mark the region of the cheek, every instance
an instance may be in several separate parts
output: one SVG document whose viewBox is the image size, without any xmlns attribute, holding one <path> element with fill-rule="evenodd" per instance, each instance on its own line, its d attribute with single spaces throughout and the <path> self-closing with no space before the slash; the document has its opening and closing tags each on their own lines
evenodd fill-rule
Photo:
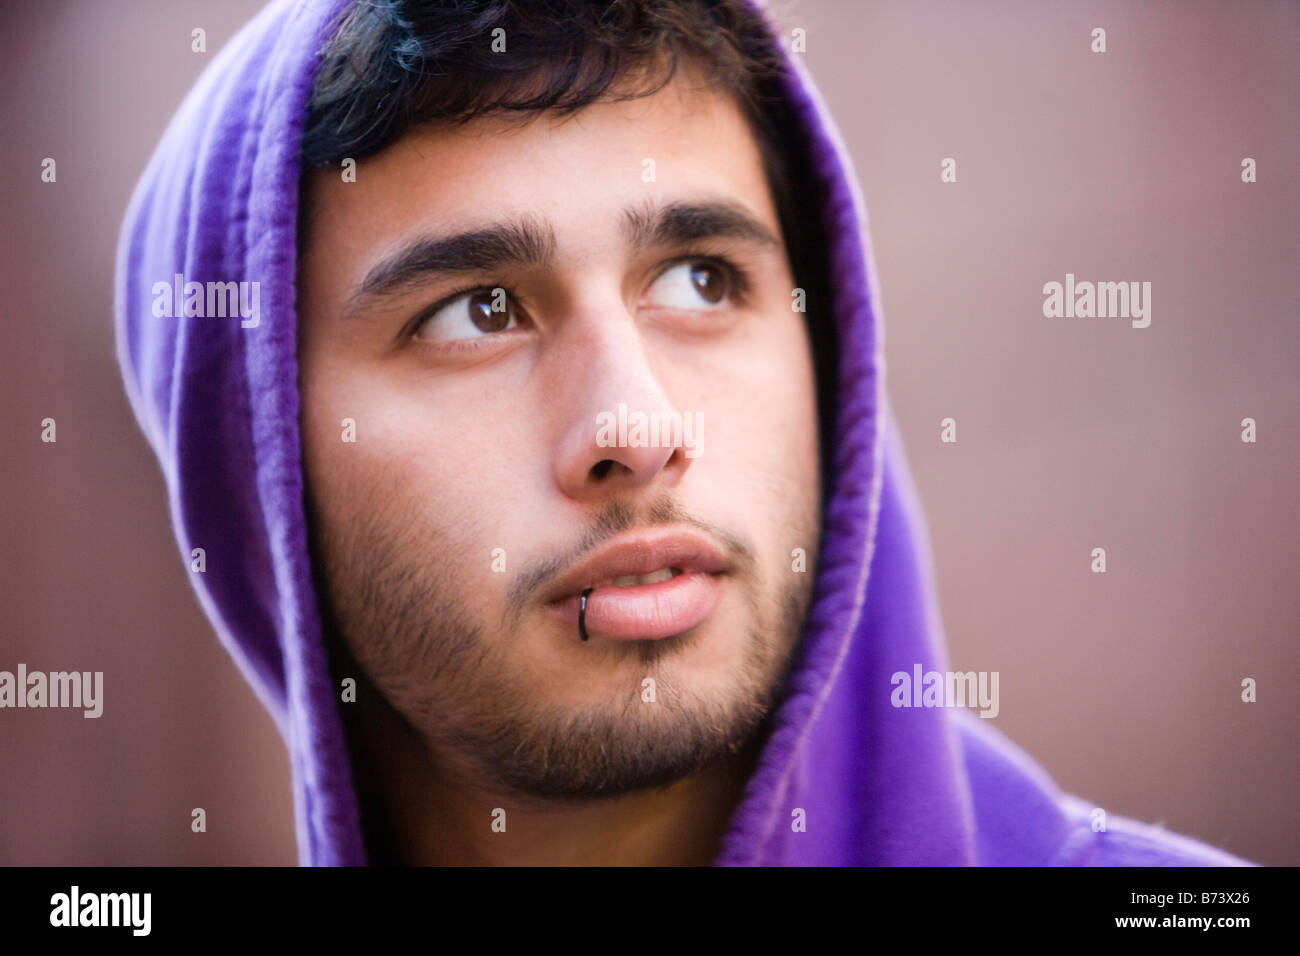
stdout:
<svg viewBox="0 0 1300 956">
<path fill-rule="evenodd" d="M 331 565 L 359 575 L 376 550 L 365 543 L 378 541 L 393 552 L 390 557 L 408 572 L 424 578 L 472 618 L 482 620 L 498 609 L 510 576 L 494 572 L 494 548 L 500 548 L 515 559 L 524 551 L 519 517 L 528 513 L 519 499 L 518 458 L 529 454 L 521 435 L 504 433 L 494 406 L 462 396 L 433 395 L 418 383 L 392 376 L 304 375 L 302 412 L 304 455 L 313 510 L 331 548 L 350 552 L 334 555 Z"/>
<path fill-rule="evenodd" d="M 386 449 L 391 443 L 387 424 L 376 405 L 366 398 L 372 391 L 342 372 L 325 365 L 313 365 L 307 361 L 303 370 L 301 419 L 305 466 L 313 500 L 324 517 L 354 512 L 361 503 L 371 501 L 376 484 L 384 478 L 385 470 L 381 467 Z"/>
<path fill-rule="evenodd" d="M 706 376 L 709 386 L 698 394 L 703 421 L 702 452 L 696 460 L 693 490 L 715 515 L 730 517 L 736 527 L 746 527 L 757 543 L 782 538 L 816 520 L 820 476 L 816 392 L 809 343 L 800 320 L 774 314 L 766 317 L 760 331 L 714 356 Z"/>
<path fill-rule="evenodd" d="M 465 486 L 464 475 L 472 474 L 463 445 L 440 434 L 436 412 L 373 386 L 344 387 L 309 394 L 303 414 L 306 464 L 312 479 L 313 498 L 330 512 L 374 520 L 386 526 L 396 524 L 422 528 L 440 537 L 454 528 L 463 515 L 472 512 L 472 503 L 458 498 Z"/>
<path fill-rule="evenodd" d="M 737 347 L 729 350 L 710 386 L 708 402 L 716 409 L 714 432 L 727 442 L 726 457 L 749 464 L 749 468 L 791 478 L 804 474 L 809 466 L 816 469 L 818 448 L 816 394 L 809 343 L 801 322 L 779 314 L 764 317 L 765 327 Z"/>
</svg>

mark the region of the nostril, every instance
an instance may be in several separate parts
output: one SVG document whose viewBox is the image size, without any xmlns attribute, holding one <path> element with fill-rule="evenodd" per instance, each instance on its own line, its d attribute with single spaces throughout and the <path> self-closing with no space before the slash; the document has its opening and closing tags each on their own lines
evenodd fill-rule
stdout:
<svg viewBox="0 0 1300 956">
<path fill-rule="evenodd" d="M 614 463 L 611 459 L 605 459 L 592 466 L 591 473 L 596 479 L 602 479 L 608 474 Z"/>
</svg>

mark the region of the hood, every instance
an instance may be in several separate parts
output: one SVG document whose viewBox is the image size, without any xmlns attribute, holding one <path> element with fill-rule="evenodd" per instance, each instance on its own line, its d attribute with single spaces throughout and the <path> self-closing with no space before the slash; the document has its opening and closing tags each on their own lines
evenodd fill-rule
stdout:
<svg viewBox="0 0 1300 956">
<path fill-rule="evenodd" d="M 344 733 L 327 661 L 309 554 L 298 414 L 295 290 L 299 158 L 314 65 L 342 0 L 276 0 L 245 26 L 214 58 L 169 124 L 130 202 L 119 244 L 115 309 L 118 354 L 132 408 L 164 471 L 177 541 L 200 601 L 218 636 L 276 721 L 291 759 L 297 843 L 303 865 L 355 865 L 367 863 Z M 829 470 L 821 550 L 813 599 L 788 683 L 759 762 L 736 808 L 716 862 L 723 865 L 924 864 L 1232 861 L 1206 846 L 1111 817 L 1109 832 L 1093 832 L 1087 803 L 1062 794 L 1041 770 L 991 726 L 964 709 L 893 707 L 892 674 L 948 670 L 925 526 L 885 391 L 884 331 L 864 204 L 841 138 L 799 56 L 787 53 L 784 92 L 797 117 L 815 177 L 799 187 L 834 280 L 836 427 L 823 467 Z M 184 319 L 182 281 L 257 281 L 257 309 L 240 321 Z M 175 318 L 154 314 L 161 283 L 171 287 Z"/>
</svg>

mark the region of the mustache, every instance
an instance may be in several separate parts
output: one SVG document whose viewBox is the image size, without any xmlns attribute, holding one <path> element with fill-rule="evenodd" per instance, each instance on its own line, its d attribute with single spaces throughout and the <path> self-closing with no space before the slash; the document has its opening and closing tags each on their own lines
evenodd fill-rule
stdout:
<svg viewBox="0 0 1300 956">
<path fill-rule="evenodd" d="M 663 493 L 647 506 L 637 507 L 625 499 L 614 499 L 593 516 L 589 525 L 576 544 L 555 555 L 538 560 L 519 572 L 508 590 L 503 618 L 507 624 L 517 622 L 527 608 L 531 598 L 537 591 L 562 574 L 605 541 L 627 530 L 667 525 L 686 525 L 705 533 L 721 544 L 736 570 L 743 572 L 750 570 L 755 564 L 754 548 L 734 533 L 697 517 L 684 508 L 667 493 Z"/>
</svg>

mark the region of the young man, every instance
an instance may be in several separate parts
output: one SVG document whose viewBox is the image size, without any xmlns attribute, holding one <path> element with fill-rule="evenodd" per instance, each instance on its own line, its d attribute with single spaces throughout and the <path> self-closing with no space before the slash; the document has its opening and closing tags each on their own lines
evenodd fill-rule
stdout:
<svg viewBox="0 0 1300 956">
<path fill-rule="evenodd" d="M 1065 794 L 983 719 L 900 691 L 897 677 L 946 670 L 921 517 L 884 394 L 880 328 L 860 201 L 836 133 L 810 80 L 760 10 L 745 1 L 407 3 L 274 3 L 229 44 L 187 100 L 151 162 L 126 218 L 119 262 L 119 351 L 134 407 L 167 472 L 179 542 L 187 559 L 204 549 L 193 581 L 220 634 L 279 721 L 292 755 L 300 852 L 303 863 L 962 864 L 1239 864 L 1211 847 L 1112 816 L 1098 829 L 1094 807 Z M 220 308 L 236 282 L 242 311 Z"/>
</svg>

